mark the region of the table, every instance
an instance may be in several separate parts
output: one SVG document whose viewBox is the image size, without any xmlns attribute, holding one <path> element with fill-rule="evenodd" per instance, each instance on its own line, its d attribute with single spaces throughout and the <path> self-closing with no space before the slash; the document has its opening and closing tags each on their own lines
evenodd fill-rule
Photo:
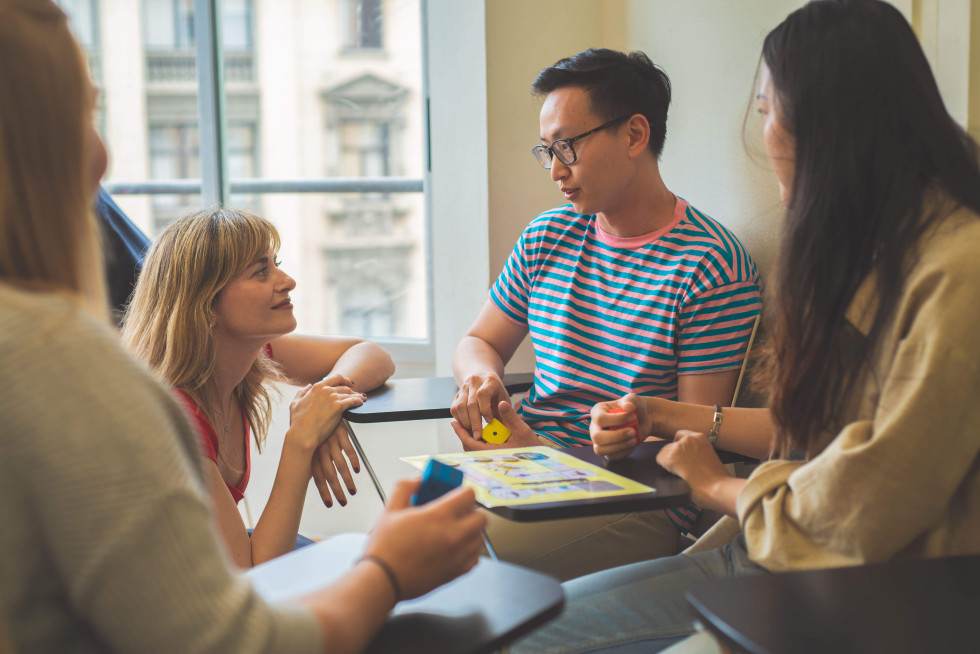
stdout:
<svg viewBox="0 0 980 654">
<path fill-rule="evenodd" d="M 690 488 L 684 481 L 670 473 L 656 463 L 656 456 L 666 442 L 644 442 L 639 445 L 629 457 L 612 463 L 595 454 L 591 446 L 570 447 L 562 450 L 572 456 L 650 487 L 654 491 L 640 494 L 512 506 L 494 507 L 487 510 L 511 520 L 527 522 L 654 510 L 686 505 L 690 500 Z"/>
<path fill-rule="evenodd" d="M 367 400 L 362 406 L 346 411 L 344 417 L 351 423 L 370 423 L 447 418 L 451 417 L 450 407 L 458 389 L 455 380 L 451 377 L 433 377 L 431 378 L 411 378 L 390 380 L 385 384 L 367 394 Z M 533 384 L 533 373 L 504 374 L 502 381 L 510 394 L 526 392 Z"/>
<path fill-rule="evenodd" d="M 887 652 L 893 654 L 928 652 L 975 652 L 980 650 L 980 629 L 975 621 L 980 614 L 980 555 L 899 562 L 854 567 L 701 581 L 691 587 L 686 597 L 705 626 L 724 642 L 740 651 L 761 654 L 791 652 L 795 654 Z"/>
<path fill-rule="evenodd" d="M 475 654 L 494 651 L 560 614 L 564 604 L 564 595 L 560 584 L 552 577 L 510 564 L 482 559 L 472 571 L 424 596 L 398 604 L 366 651 L 371 654 L 390 652 L 428 654 L 432 652 Z M 319 589 L 335 580 L 352 566 L 363 550 L 367 537 L 362 534 L 343 534 L 293 552 L 253 568 L 245 573 L 259 593 L 270 602 L 283 602 Z"/>
<path fill-rule="evenodd" d="M 382 502 L 388 501 L 385 492 L 350 423 L 374 423 L 447 418 L 451 417 L 450 408 L 458 388 L 453 377 L 435 377 L 431 378 L 410 378 L 390 380 L 380 387 L 368 393 L 365 404 L 345 412 L 343 423 L 350 437 L 352 443 Z M 502 380 L 509 393 L 520 393 L 529 389 L 533 382 L 533 373 L 505 374 Z"/>
</svg>

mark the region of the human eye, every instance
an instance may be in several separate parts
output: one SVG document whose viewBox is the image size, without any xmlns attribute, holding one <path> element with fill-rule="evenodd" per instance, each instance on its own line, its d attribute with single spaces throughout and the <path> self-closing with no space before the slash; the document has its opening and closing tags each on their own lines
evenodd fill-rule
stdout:
<svg viewBox="0 0 980 654">
<path fill-rule="evenodd" d="M 282 263 L 282 260 L 281 260 L 278 256 L 274 257 L 273 262 L 276 268 L 280 268 Z"/>
</svg>

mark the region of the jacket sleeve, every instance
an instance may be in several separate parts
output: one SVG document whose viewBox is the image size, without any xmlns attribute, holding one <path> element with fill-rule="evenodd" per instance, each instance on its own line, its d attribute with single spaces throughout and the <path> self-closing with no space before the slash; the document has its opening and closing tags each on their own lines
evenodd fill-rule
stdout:
<svg viewBox="0 0 980 654">
<path fill-rule="evenodd" d="M 975 398 L 980 390 L 980 341 L 974 333 L 980 317 L 976 278 L 939 270 L 908 288 L 896 321 L 897 344 L 879 383 L 880 396 L 864 398 L 875 408 L 864 413 L 873 417 L 848 423 L 824 450 L 808 462 L 772 461 L 756 469 L 737 499 L 737 509 L 752 560 L 772 571 L 853 565 L 888 560 L 920 539 L 941 538 L 943 530 L 955 529 L 956 517 L 949 511 L 967 511 L 954 499 L 968 487 L 977 490 L 977 459 L 980 448 L 980 411 Z M 937 543 L 935 551 L 942 553 L 944 546 Z"/>
</svg>

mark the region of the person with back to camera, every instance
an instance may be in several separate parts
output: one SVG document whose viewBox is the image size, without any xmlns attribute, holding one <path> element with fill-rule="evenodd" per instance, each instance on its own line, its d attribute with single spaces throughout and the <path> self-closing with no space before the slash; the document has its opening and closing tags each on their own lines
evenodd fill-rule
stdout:
<svg viewBox="0 0 980 654">
<path fill-rule="evenodd" d="M 642 428 L 675 440 L 660 452 L 658 462 L 687 481 L 697 502 L 739 518 L 743 532 L 724 548 L 621 567 L 564 584 L 570 603 L 561 619 L 514 647 L 513 652 L 658 651 L 693 631 L 683 592 L 702 578 L 870 564 L 889 560 L 980 554 L 980 408 L 967 391 L 980 388 L 980 286 L 980 173 L 976 145 L 948 114 L 915 33 L 897 9 L 878 0 L 819 0 L 794 11 L 766 37 L 760 67 L 757 106 L 763 117 L 763 140 L 787 208 L 778 260 L 769 289 L 771 337 L 765 367 L 771 398 L 771 409 L 724 409 L 717 446 L 773 459 L 760 465 L 747 480 L 729 477 L 705 434 L 712 425 L 712 408 L 632 396 L 594 407 L 592 425 L 596 451 L 613 458 L 631 449 L 615 405 L 636 410 Z"/>
<path fill-rule="evenodd" d="M 356 492 L 350 469 L 359 470 L 358 458 L 341 421 L 344 409 L 362 404 L 363 393 L 382 384 L 395 369 L 390 356 L 376 344 L 353 338 L 292 335 L 296 325 L 290 294 L 296 283 L 278 265 L 279 234 L 271 222 L 241 211 L 214 208 L 179 219 L 159 236 L 147 256 L 124 320 L 123 343 L 162 379 L 173 386 L 197 425 L 205 461 L 204 466 L 217 526 L 237 565 L 246 568 L 312 542 L 297 534 L 311 474 L 325 503 L 332 506 L 331 491 L 343 506 L 347 504 L 342 479 L 350 493 Z M 271 402 L 264 382 L 289 380 L 304 385 L 291 405 L 290 418 L 271 495 L 250 537 L 236 505 L 242 499 L 250 474 L 250 432 L 260 448 L 270 424 Z"/>
<path fill-rule="evenodd" d="M 472 568 L 478 560 L 485 517 L 475 511 L 473 491 L 461 488 L 420 508 L 408 507 L 419 481 L 399 482 L 368 541 L 364 558 L 333 584 L 286 605 L 269 605 L 233 568 L 214 531 L 195 431 L 169 389 L 124 352 L 109 320 L 96 222 L 90 208 L 106 165 L 106 151 L 92 123 L 95 95 L 80 47 L 72 37 L 64 13 L 50 0 L 0 0 L 0 372 L 0 422 L 3 426 L 0 465 L 0 608 L 14 652 L 25 654 L 55 652 L 224 653 L 275 652 L 357 652 L 365 647 L 398 599 L 416 597 Z M 321 434 L 329 438 L 331 404 L 314 402 Z"/>
<path fill-rule="evenodd" d="M 592 405 L 630 393 L 705 404 L 729 405 L 754 321 L 760 310 L 760 281 L 753 261 L 733 233 L 666 188 L 658 163 L 664 146 L 671 89 L 667 76 L 642 53 L 592 49 L 562 60 L 540 72 L 532 87 L 544 100 L 540 115 L 541 144 L 531 150 L 570 203 L 539 215 L 523 232 L 481 312 L 455 351 L 454 370 L 460 389 L 452 405 L 455 430 L 465 449 L 547 445 L 562 446 L 590 444 L 589 415 Z M 549 523 L 543 526 L 511 525 L 491 516 L 489 535 L 499 556 L 567 579 L 604 568 L 678 552 L 681 532 L 691 528 L 700 511 L 693 505 L 674 509 Z M 536 358 L 534 385 L 515 411 L 500 379 L 505 365 L 526 335 L 530 334 Z M 480 441 L 482 423 L 498 416 L 513 435 L 501 446 Z"/>
</svg>

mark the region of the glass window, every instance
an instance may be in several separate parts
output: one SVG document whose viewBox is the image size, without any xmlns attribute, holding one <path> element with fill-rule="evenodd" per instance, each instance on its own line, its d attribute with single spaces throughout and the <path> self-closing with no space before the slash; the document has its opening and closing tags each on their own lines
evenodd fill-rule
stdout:
<svg viewBox="0 0 980 654">
<path fill-rule="evenodd" d="M 389 127 L 386 122 L 376 121 L 354 121 L 348 120 L 342 122 L 340 127 L 341 141 L 340 156 L 341 176 L 389 176 Z"/>
<path fill-rule="evenodd" d="M 56 0 L 69 18 L 71 28 L 73 33 L 85 50 L 91 51 L 97 49 L 96 8 L 96 0 Z"/>
<path fill-rule="evenodd" d="M 145 32 L 146 49 L 151 50 L 189 50 L 195 48 L 194 21 L 194 0 L 144 0 Z M 226 50 L 247 50 L 252 48 L 251 27 L 251 0 L 225 0 L 222 4 L 222 27 L 224 46 Z"/>
<path fill-rule="evenodd" d="M 212 0 L 219 5 L 224 63 L 223 167 L 231 191 L 224 204 L 267 216 L 282 231 L 284 268 L 297 279 L 296 310 L 300 330 L 311 333 L 348 334 L 404 341 L 411 352 L 429 351 L 429 296 L 426 247 L 424 104 L 422 85 L 421 0 Z M 211 141 L 198 118 L 199 81 L 195 40 L 211 36 L 194 31 L 194 0 L 64 0 L 76 13 L 91 7 L 91 25 L 99 23 L 115 38 L 101 44 L 104 60 L 113 62 L 101 87 L 110 167 L 104 184 L 124 210 L 151 237 L 180 215 L 201 209 L 200 183 L 203 164 L 219 156 L 202 157 L 202 148 Z M 382 47 L 382 26 L 399 37 Z M 143 66 L 119 65 L 128 61 L 143 61 Z"/>
<path fill-rule="evenodd" d="M 382 45 L 382 22 L 383 17 L 381 0 L 342 0 L 341 13 L 341 23 L 343 31 L 343 48 L 352 50 L 361 49 L 380 49 Z"/>
</svg>

